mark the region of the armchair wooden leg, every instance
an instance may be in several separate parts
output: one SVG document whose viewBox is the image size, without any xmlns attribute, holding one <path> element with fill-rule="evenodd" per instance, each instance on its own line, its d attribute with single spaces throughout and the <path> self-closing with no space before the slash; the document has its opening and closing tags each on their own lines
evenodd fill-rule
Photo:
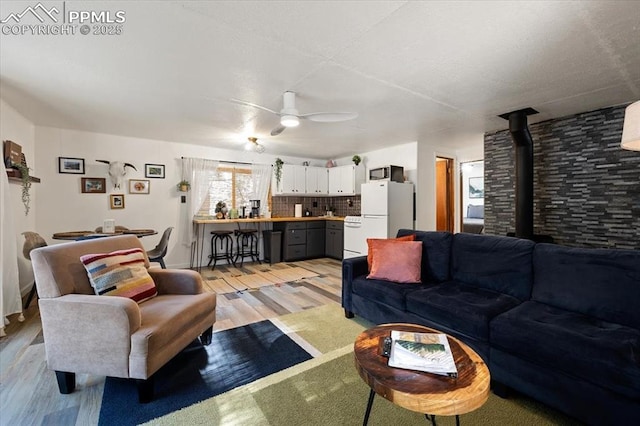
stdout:
<svg viewBox="0 0 640 426">
<path fill-rule="evenodd" d="M 63 394 L 68 394 L 72 393 L 75 389 L 76 382 L 75 379 L 76 378 L 75 373 L 58 371 L 55 371 L 57 381 L 60 393 Z"/>
<path fill-rule="evenodd" d="M 213 326 L 211 326 L 201 334 L 200 339 L 201 343 L 206 346 L 210 344 L 212 341 L 212 332 Z"/>
<path fill-rule="evenodd" d="M 136 379 L 136 386 L 137 386 L 139 402 L 142 403 L 148 403 L 152 401 L 154 397 L 154 380 L 153 375 L 147 379 Z"/>
</svg>

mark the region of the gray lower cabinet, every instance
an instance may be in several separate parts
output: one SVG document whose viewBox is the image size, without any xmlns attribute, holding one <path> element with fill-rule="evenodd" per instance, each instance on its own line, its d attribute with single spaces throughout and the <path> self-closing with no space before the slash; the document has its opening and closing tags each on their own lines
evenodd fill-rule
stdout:
<svg viewBox="0 0 640 426">
<path fill-rule="evenodd" d="M 325 256 L 325 221 L 318 221 L 316 222 L 307 222 L 307 236 L 306 251 L 307 258 L 316 258 Z"/>
<path fill-rule="evenodd" d="M 282 231 L 283 238 L 282 243 L 282 257 L 284 261 L 293 261 L 326 256 L 326 230 L 325 221 L 296 221 L 294 222 L 276 222 L 273 226 L 273 231 Z M 342 231 L 342 222 L 338 222 Z M 340 247 L 340 259 L 342 255 L 342 250 Z M 342 240 L 340 239 L 341 248 L 342 246 Z"/>
<path fill-rule="evenodd" d="M 326 221 L 326 228 L 325 251 L 325 256 L 337 259 L 342 260 L 343 256 L 344 236 L 344 224 L 340 221 Z"/>
<path fill-rule="evenodd" d="M 307 236 L 306 222 L 278 222 L 274 224 L 274 230 L 283 231 L 282 252 L 283 261 L 292 261 L 305 259 L 307 256 L 306 250 Z"/>
</svg>

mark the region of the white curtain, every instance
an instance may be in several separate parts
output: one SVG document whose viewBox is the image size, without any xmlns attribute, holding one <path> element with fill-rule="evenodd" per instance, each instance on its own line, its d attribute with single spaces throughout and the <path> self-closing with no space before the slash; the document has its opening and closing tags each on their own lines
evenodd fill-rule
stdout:
<svg viewBox="0 0 640 426">
<path fill-rule="evenodd" d="M 260 201 L 261 210 L 260 214 L 264 216 L 268 209 L 267 202 L 268 193 L 271 180 L 272 172 L 271 164 L 253 164 L 251 168 L 253 185 L 253 199 L 259 199 Z"/>
<path fill-rule="evenodd" d="M 200 209 L 204 201 L 208 194 L 212 180 L 216 173 L 219 162 L 218 161 L 195 158 L 182 158 L 182 168 L 183 178 L 189 180 L 191 188 L 187 195 L 187 209 L 188 213 L 185 220 L 184 245 L 191 246 L 195 241 L 196 237 L 193 223 L 193 219 Z"/>
<path fill-rule="evenodd" d="M 20 288 L 19 283 L 17 238 L 16 237 L 17 233 L 14 227 L 12 211 L 10 205 L 10 191 L 8 179 L 3 166 L 0 179 L 0 281 L 0 336 L 5 335 L 4 327 L 7 322 L 6 316 L 16 313 L 22 312 Z"/>
</svg>

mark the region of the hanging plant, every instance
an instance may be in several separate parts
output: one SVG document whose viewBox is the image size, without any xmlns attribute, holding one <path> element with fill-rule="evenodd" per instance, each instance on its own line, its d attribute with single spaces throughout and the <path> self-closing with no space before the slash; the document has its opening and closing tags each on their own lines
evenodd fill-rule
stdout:
<svg viewBox="0 0 640 426">
<path fill-rule="evenodd" d="M 353 163 L 357 166 L 358 166 L 361 161 L 361 157 L 358 155 L 354 155 L 352 158 Z"/>
<path fill-rule="evenodd" d="M 182 192 L 188 192 L 190 188 L 190 184 L 189 181 L 182 179 L 177 185 L 177 189 Z"/>
<path fill-rule="evenodd" d="M 275 169 L 274 171 L 277 184 L 278 188 L 280 185 L 281 178 L 282 172 L 282 166 L 284 163 L 280 158 L 276 158 L 275 163 Z"/>
<path fill-rule="evenodd" d="M 20 171 L 21 176 L 22 194 L 22 201 L 25 207 L 25 216 L 27 216 L 29 212 L 30 208 L 30 189 L 32 184 L 29 173 L 29 168 L 24 164 L 14 164 L 12 167 Z"/>
</svg>

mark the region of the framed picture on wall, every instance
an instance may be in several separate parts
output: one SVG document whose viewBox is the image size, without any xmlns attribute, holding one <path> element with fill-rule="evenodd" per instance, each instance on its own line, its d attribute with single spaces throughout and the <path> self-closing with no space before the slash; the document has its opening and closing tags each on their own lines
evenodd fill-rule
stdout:
<svg viewBox="0 0 640 426">
<path fill-rule="evenodd" d="M 110 197 L 110 208 L 113 209 L 124 209 L 125 205 L 125 201 L 124 194 L 111 194 Z"/>
<path fill-rule="evenodd" d="M 164 179 L 165 177 L 165 165 L 159 164 L 145 164 L 145 177 L 148 178 L 160 178 Z"/>
<path fill-rule="evenodd" d="M 469 198 L 484 198 L 484 177 L 469 177 Z"/>
<path fill-rule="evenodd" d="M 81 178 L 81 193 L 106 193 L 106 178 Z"/>
<path fill-rule="evenodd" d="M 59 163 L 58 165 L 59 173 L 76 174 L 85 174 L 85 166 L 84 159 L 80 158 L 58 157 Z"/>
<path fill-rule="evenodd" d="M 129 194 L 150 194 L 150 180 L 129 179 Z"/>
</svg>

